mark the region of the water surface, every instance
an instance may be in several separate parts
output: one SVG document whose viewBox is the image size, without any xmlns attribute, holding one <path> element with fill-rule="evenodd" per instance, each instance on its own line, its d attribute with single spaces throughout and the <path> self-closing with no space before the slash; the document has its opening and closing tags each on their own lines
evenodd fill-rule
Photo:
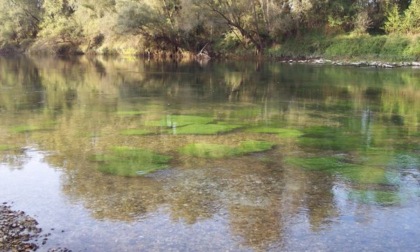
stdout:
<svg viewBox="0 0 420 252">
<path fill-rule="evenodd" d="M 420 234 L 420 71 L 416 69 L 382 69 L 244 62 L 213 62 L 204 66 L 194 63 L 151 62 L 127 59 L 88 58 L 66 59 L 38 58 L 0 58 L 0 202 L 13 202 L 13 208 L 21 210 L 36 218 L 45 232 L 50 232 L 49 240 L 41 249 L 65 247 L 74 251 L 391 251 L 411 251 L 420 250 L 417 240 Z"/>
</svg>

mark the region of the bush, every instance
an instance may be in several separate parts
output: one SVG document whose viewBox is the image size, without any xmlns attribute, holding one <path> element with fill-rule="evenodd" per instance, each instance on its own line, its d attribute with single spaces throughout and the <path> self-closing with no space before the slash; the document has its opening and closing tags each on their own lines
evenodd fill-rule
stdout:
<svg viewBox="0 0 420 252">
<path fill-rule="evenodd" d="M 383 46 L 386 42 L 386 36 L 374 36 L 362 35 L 364 36 L 350 37 L 352 36 L 338 37 L 333 39 L 331 45 L 325 50 L 325 55 L 329 57 L 361 57 L 359 56 L 368 57 L 377 57 L 381 52 Z"/>
<path fill-rule="evenodd" d="M 319 33 L 311 33 L 307 34 L 293 38 L 290 38 L 286 41 L 280 46 L 272 48 L 268 51 L 270 55 L 277 57 L 291 57 L 295 58 L 302 57 L 319 57 L 323 55 L 325 51 L 329 46 L 331 42 L 330 38 L 324 35 L 320 35 Z"/>
<path fill-rule="evenodd" d="M 399 36 L 400 37 L 393 36 L 389 36 L 381 51 L 381 54 L 391 59 L 400 60 L 400 59 L 404 59 L 404 53 L 409 45 L 411 41 L 407 38 Z"/>
<path fill-rule="evenodd" d="M 418 37 L 413 39 L 412 39 L 411 43 L 406 47 L 403 53 L 404 56 L 408 58 L 412 58 L 414 60 L 420 60 L 420 37 Z"/>
</svg>

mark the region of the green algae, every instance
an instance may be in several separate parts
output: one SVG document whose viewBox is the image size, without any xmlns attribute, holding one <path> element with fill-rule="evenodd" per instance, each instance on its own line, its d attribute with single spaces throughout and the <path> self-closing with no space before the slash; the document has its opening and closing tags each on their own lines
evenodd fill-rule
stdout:
<svg viewBox="0 0 420 252">
<path fill-rule="evenodd" d="M 275 134 L 280 137 L 283 138 L 297 138 L 303 135 L 304 134 L 300 131 L 295 129 L 283 128 L 271 127 L 265 126 L 261 126 L 259 127 L 255 127 L 248 129 L 247 128 L 247 132 L 256 133 L 271 134 Z"/>
<path fill-rule="evenodd" d="M 17 125 L 10 127 L 9 130 L 10 131 L 14 133 L 26 133 L 35 132 L 46 131 L 50 131 L 54 130 L 57 122 L 56 121 L 48 120 L 47 121 L 43 121 L 25 124 Z"/>
<path fill-rule="evenodd" d="M 54 128 L 49 125 L 19 125 L 12 128 L 11 129 L 12 132 L 17 133 L 25 133 L 43 131 L 50 131 Z"/>
<path fill-rule="evenodd" d="M 176 128 L 175 134 L 186 135 L 212 135 L 216 134 L 225 133 L 241 128 L 243 126 L 237 125 L 233 125 L 220 123 L 218 124 L 195 124 L 189 125 L 182 127 Z"/>
<path fill-rule="evenodd" d="M 150 135 L 155 133 L 156 132 L 149 129 L 127 129 L 120 132 L 121 135 L 132 136 Z"/>
<path fill-rule="evenodd" d="M 142 111 L 130 110 L 128 111 L 119 111 L 118 110 L 117 115 L 122 116 L 136 116 L 144 114 L 144 112 Z"/>
<path fill-rule="evenodd" d="M 340 173 L 343 177 L 351 181 L 356 182 L 360 184 L 378 184 L 382 185 L 387 184 L 393 184 L 388 178 L 388 173 L 385 169 L 378 167 L 360 166 L 355 167 L 350 169 L 342 170 L 341 169 Z"/>
<path fill-rule="evenodd" d="M 99 163 L 99 170 L 104 173 L 121 176 L 132 177 L 146 174 L 162 169 L 168 168 L 168 164 L 171 159 L 171 157 L 164 155 L 158 154 L 149 150 L 126 147 L 115 147 L 109 153 L 95 156 L 93 160 Z"/>
<path fill-rule="evenodd" d="M 247 140 L 242 142 L 241 143 L 238 149 L 239 154 L 246 154 L 256 152 L 261 152 L 269 150 L 273 148 L 275 144 L 270 142 L 264 141 Z"/>
<path fill-rule="evenodd" d="M 207 158 L 221 158 L 226 157 L 233 156 L 236 154 L 234 148 L 229 146 L 217 144 L 197 143 L 193 144 L 190 144 L 182 148 L 181 148 L 180 152 L 183 154 L 196 157 Z"/>
<path fill-rule="evenodd" d="M 180 152 L 183 154 L 196 157 L 207 158 L 219 158 L 235 156 L 243 155 L 256 152 L 261 152 L 269 150 L 273 148 L 274 144 L 269 142 L 263 141 L 259 141 L 250 140 L 241 142 L 239 146 L 231 146 L 216 144 L 200 143 L 190 144 L 181 148 Z"/>
<path fill-rule="evenodd" d="M 312 157 L 308 158 L 294 157 L 289 157 L 285 159 L 285 162 L 294 166 L 302 168 L 306 170 L 313 171 L 323 171 L 334 172 L 356 167 L 356 165 L 343 162 L 337 157 Z"/>
<path fill-rule="evenodd" d="M 145 126 L 166 127 L 172 128 L 173 127 L 180 127 L 190 125 L 201 125 L 210 123 L 214 121 L 214 119 L 210 117 L 191 115 L 167 115 L 167 116 L 159 120 L 146 121 Z"/>
<path fill-rule="evenodd" d="M 303 135 L 299 139 L 299 144 L 303 147 L 311 148 L 315 148 L 321 150 L 346 151 L 350 151 L 360 149 L 361 146 L 363 146 L 363 140 L 359 134 L 354 133 L 350 132 L 346 132 L 339 128 L 322 126 L 315 127 L 311 127 L 305 130 Z"/>
<path fill-rule="evenodd" d="M 392 173 L 381 167 L 376 167 L 357 164 L 348 163 L 336 157 L 313 157 L 309 158 L 293 157 L 289 157 L 285 159 L 285 162 L 291 165 L 310 171 L 321 171 L 330 173 L 338 175 L 344 179 L 360 184 L 395 184 L 390 177 L 392 178 Z"/>
<path fill-rule="evenodd" d="M 216 134 L 229 132 L 242 127 L 241 125 L 233 124 L 229 124 L 224 122 L 220 122 L 216 123 L 212 117 L 201 116 L 191 115 L 169 115 L 159 120 L 155 120 L 147 121 L 143 125 L 150 127 L 162 127 L 167 128 L 172 130 L 166 132 L 168 133 L 184 135 L 212 135 Z"/>
<path fill-rule="evenodd" d="M 397 192 L 392 191 L 372 190 L 353 190 L 349 192 L 349 198 L 356 201 L 361 203 L 370 205 L 375 204 L 387 206 L 388 205 L 395 205 L 401 203 L 402 200 L 400 196 Z"/>
<path fill-rule="evenodd" d="M 6 145 L 0 145 L 0 151 L 8 151 L 14 149 L 12 146 Z"/>
</svg>

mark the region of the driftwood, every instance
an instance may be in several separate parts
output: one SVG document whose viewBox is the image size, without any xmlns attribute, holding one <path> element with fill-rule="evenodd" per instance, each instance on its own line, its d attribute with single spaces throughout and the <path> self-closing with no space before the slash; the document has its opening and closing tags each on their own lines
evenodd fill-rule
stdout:
<svg viewBox="0 0 420 252">
<path fill-rule="evenodd" d="M 208 44 L 208 43 L 204 45 L 204 46 L 196 56 L 196 60 L 200 61 L 200 62 L 204 61 L 208 61 L 212 58 L 208 55 L 208 53 L 205 49 Z"/>
</svg>

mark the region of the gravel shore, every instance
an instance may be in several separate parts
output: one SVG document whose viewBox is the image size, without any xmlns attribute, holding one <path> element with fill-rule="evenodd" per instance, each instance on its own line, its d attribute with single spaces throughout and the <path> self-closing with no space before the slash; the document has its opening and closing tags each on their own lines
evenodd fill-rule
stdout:
<svg viewBox="0 0 420 252">
<path fill-rule="evenodd" d="M 38 227 L 38 222 L 32 217 L 22 211 L 12 210 L 11 204 L 4 202 L 0 204 L 0 251 L 24 252 L 35 251 L 41 246 L 45 245 L 51 233 L 44 234 L 41 228 Z M 72 251 L 65 248 L 59 248 L 55 249 L 49 249 L 48 252 L 68 252 Z"/>
</svg>

